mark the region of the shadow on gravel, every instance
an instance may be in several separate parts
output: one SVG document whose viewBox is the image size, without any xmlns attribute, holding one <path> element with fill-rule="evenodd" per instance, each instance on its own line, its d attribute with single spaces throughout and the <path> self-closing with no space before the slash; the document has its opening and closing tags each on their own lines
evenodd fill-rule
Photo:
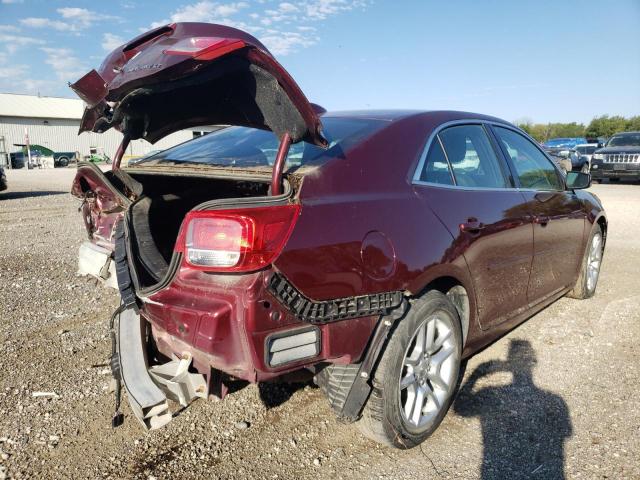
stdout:
<svg viewBox="0 0 640 480">
<path fill-rule="evenodd" d="M 266 382 L 258 384 L 259 394 L 261 400 L 267 409 L 278 407 L 290 399 L 296 391 L 303 389 L 308 385 L 316 386 L 310 382 L 280 383 L 276 383 Z"/>
<path fill-rule="evenodd" d="M 511 340 L 507 362 L 491 361 L 478 365 L 462 388 L 454 404 L 455 413 L 465 417 L 480 417 L 483 437 L 483 460 L 481 470 L 481 479 L 531 478 L 550 479 L 564 479 L 564 440 L 572 434 L 572 426 L 567 405 L 561 397 L 538 387 L 533 382 L 532 371 L 536 361 L 535 351 L 527 340 Z M 490 386 L 474 391 L 475 384 L 483 377 L 498 372 L 510 372 L 514 376 L 511 384 L 504 386 Z"/>
<path fill-rule="evenodd" d="M 54 195 L 68 195 L 70 192 L 62 191 L 36 191 L 16 192 L 0 192 L 0 200 L 17 199 L 45 196 Z"/>
</svg>

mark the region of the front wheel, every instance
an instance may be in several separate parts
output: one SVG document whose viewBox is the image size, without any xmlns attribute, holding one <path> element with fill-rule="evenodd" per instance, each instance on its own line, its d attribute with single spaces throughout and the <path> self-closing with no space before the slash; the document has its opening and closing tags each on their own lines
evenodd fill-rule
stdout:
<svg viewBox="0 0 640 480">
<path fill-rule="evenodd" d="M 401 320 L 392 334 L 382 356 L 373 380 L 373 389 L 358 425 L 363 434 L 377 442 L 403 449 L 411 448 L 421 443 L 433 433 L 445 417 L 458 384 L 460 373 L 462 346 L 462 337 L 459 317 L 455 308 L 445 295 L 436 291 L 431 291 L 413 302 L 406 317 Z"/>
<path fill-rule="evenodd" d="M 579 299 L 587 299 L 594 295 L 599 277 L 604 249 L 604 238 L 602 230 L 600 226 L 596 224 L 589 239 L 589 243 L 582 262 L 579 277 L 573 289 L 568 296 Z"/>
</svg>

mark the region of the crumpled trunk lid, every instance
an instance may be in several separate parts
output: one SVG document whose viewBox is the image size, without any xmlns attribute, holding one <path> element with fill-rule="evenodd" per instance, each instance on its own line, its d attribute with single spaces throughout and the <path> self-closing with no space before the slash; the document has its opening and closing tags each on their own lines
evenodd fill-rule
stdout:
<svg viewBox="0 0 640 480">
<path fill-rule="evenodd" d="M 129 140 L 142 138 L 152 143 L 173 132 L 192 126 L 214 124 L 238 125 L 270 130 L 280 138 L 287 133 L 293 143 L 304 140 L 322 146 L 327 144 L 321 133 L 322 126 L 317 113 L 293 79 L 258 40 L 244 32 L 227 26 L 199 23 L 176 23 L 152 30 L 115 49 L 97 70 L 92 70 L 70 87 L 88 104 L 79 131 L 103 132 L 110 128 L 121 130 Z"/>
</svg>

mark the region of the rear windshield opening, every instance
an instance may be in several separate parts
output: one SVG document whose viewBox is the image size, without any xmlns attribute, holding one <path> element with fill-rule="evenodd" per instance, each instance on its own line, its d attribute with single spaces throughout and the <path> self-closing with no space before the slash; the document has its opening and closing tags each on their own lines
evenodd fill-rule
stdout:
<svg viewBox="0 0 640 480">
<path fill-rule="evenodd" d="M 223 167 L 248 168 L 266 167 L 270 170 L 274 163 L 280 141 L 273 132 L 245 127 L 231 126 L 218 130 L 142 159 L 134 164 L 139 165 L 176 164 L 202 164 Z M 301 142 L 291 145 L 285 168 L 289 169 L 320 165 L 330 159 L 342 156 L 345 151 L 382 127 L 387 122 L 380 120 L 330 117 L 322 119 L 324 136 L 329 141 L 329 148 L 325 149 L 309 143 Z"/>
</svg>

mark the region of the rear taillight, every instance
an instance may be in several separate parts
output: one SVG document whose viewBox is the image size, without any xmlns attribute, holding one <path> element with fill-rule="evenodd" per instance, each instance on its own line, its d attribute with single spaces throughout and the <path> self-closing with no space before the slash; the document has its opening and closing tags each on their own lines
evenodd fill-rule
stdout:
<svg viewBox="0 0 640 480">
<path fill-rule="evenodd" d="M 192 57 L 198 60 L 211 60 L 221 56 L 231 51 L 245 47 L 246 43 L 239 39 L 215 37 L 190 37 L 179 41 L 163 52 L 169 55 L 183 55 Z"/>
<path fill-rule="evenodd" d="M 183 253 L 185 260 L 190 266 L 209 271 L 230 272 L 250 271 L 262 268 L 273 262 L 284 246 L 290 235 L 300 211 L 300 205 L 284 205 L 279 206 L 226 210 L 190 211 L 185 218 L 176 245 L 176 251 Z"/>
</svg>

